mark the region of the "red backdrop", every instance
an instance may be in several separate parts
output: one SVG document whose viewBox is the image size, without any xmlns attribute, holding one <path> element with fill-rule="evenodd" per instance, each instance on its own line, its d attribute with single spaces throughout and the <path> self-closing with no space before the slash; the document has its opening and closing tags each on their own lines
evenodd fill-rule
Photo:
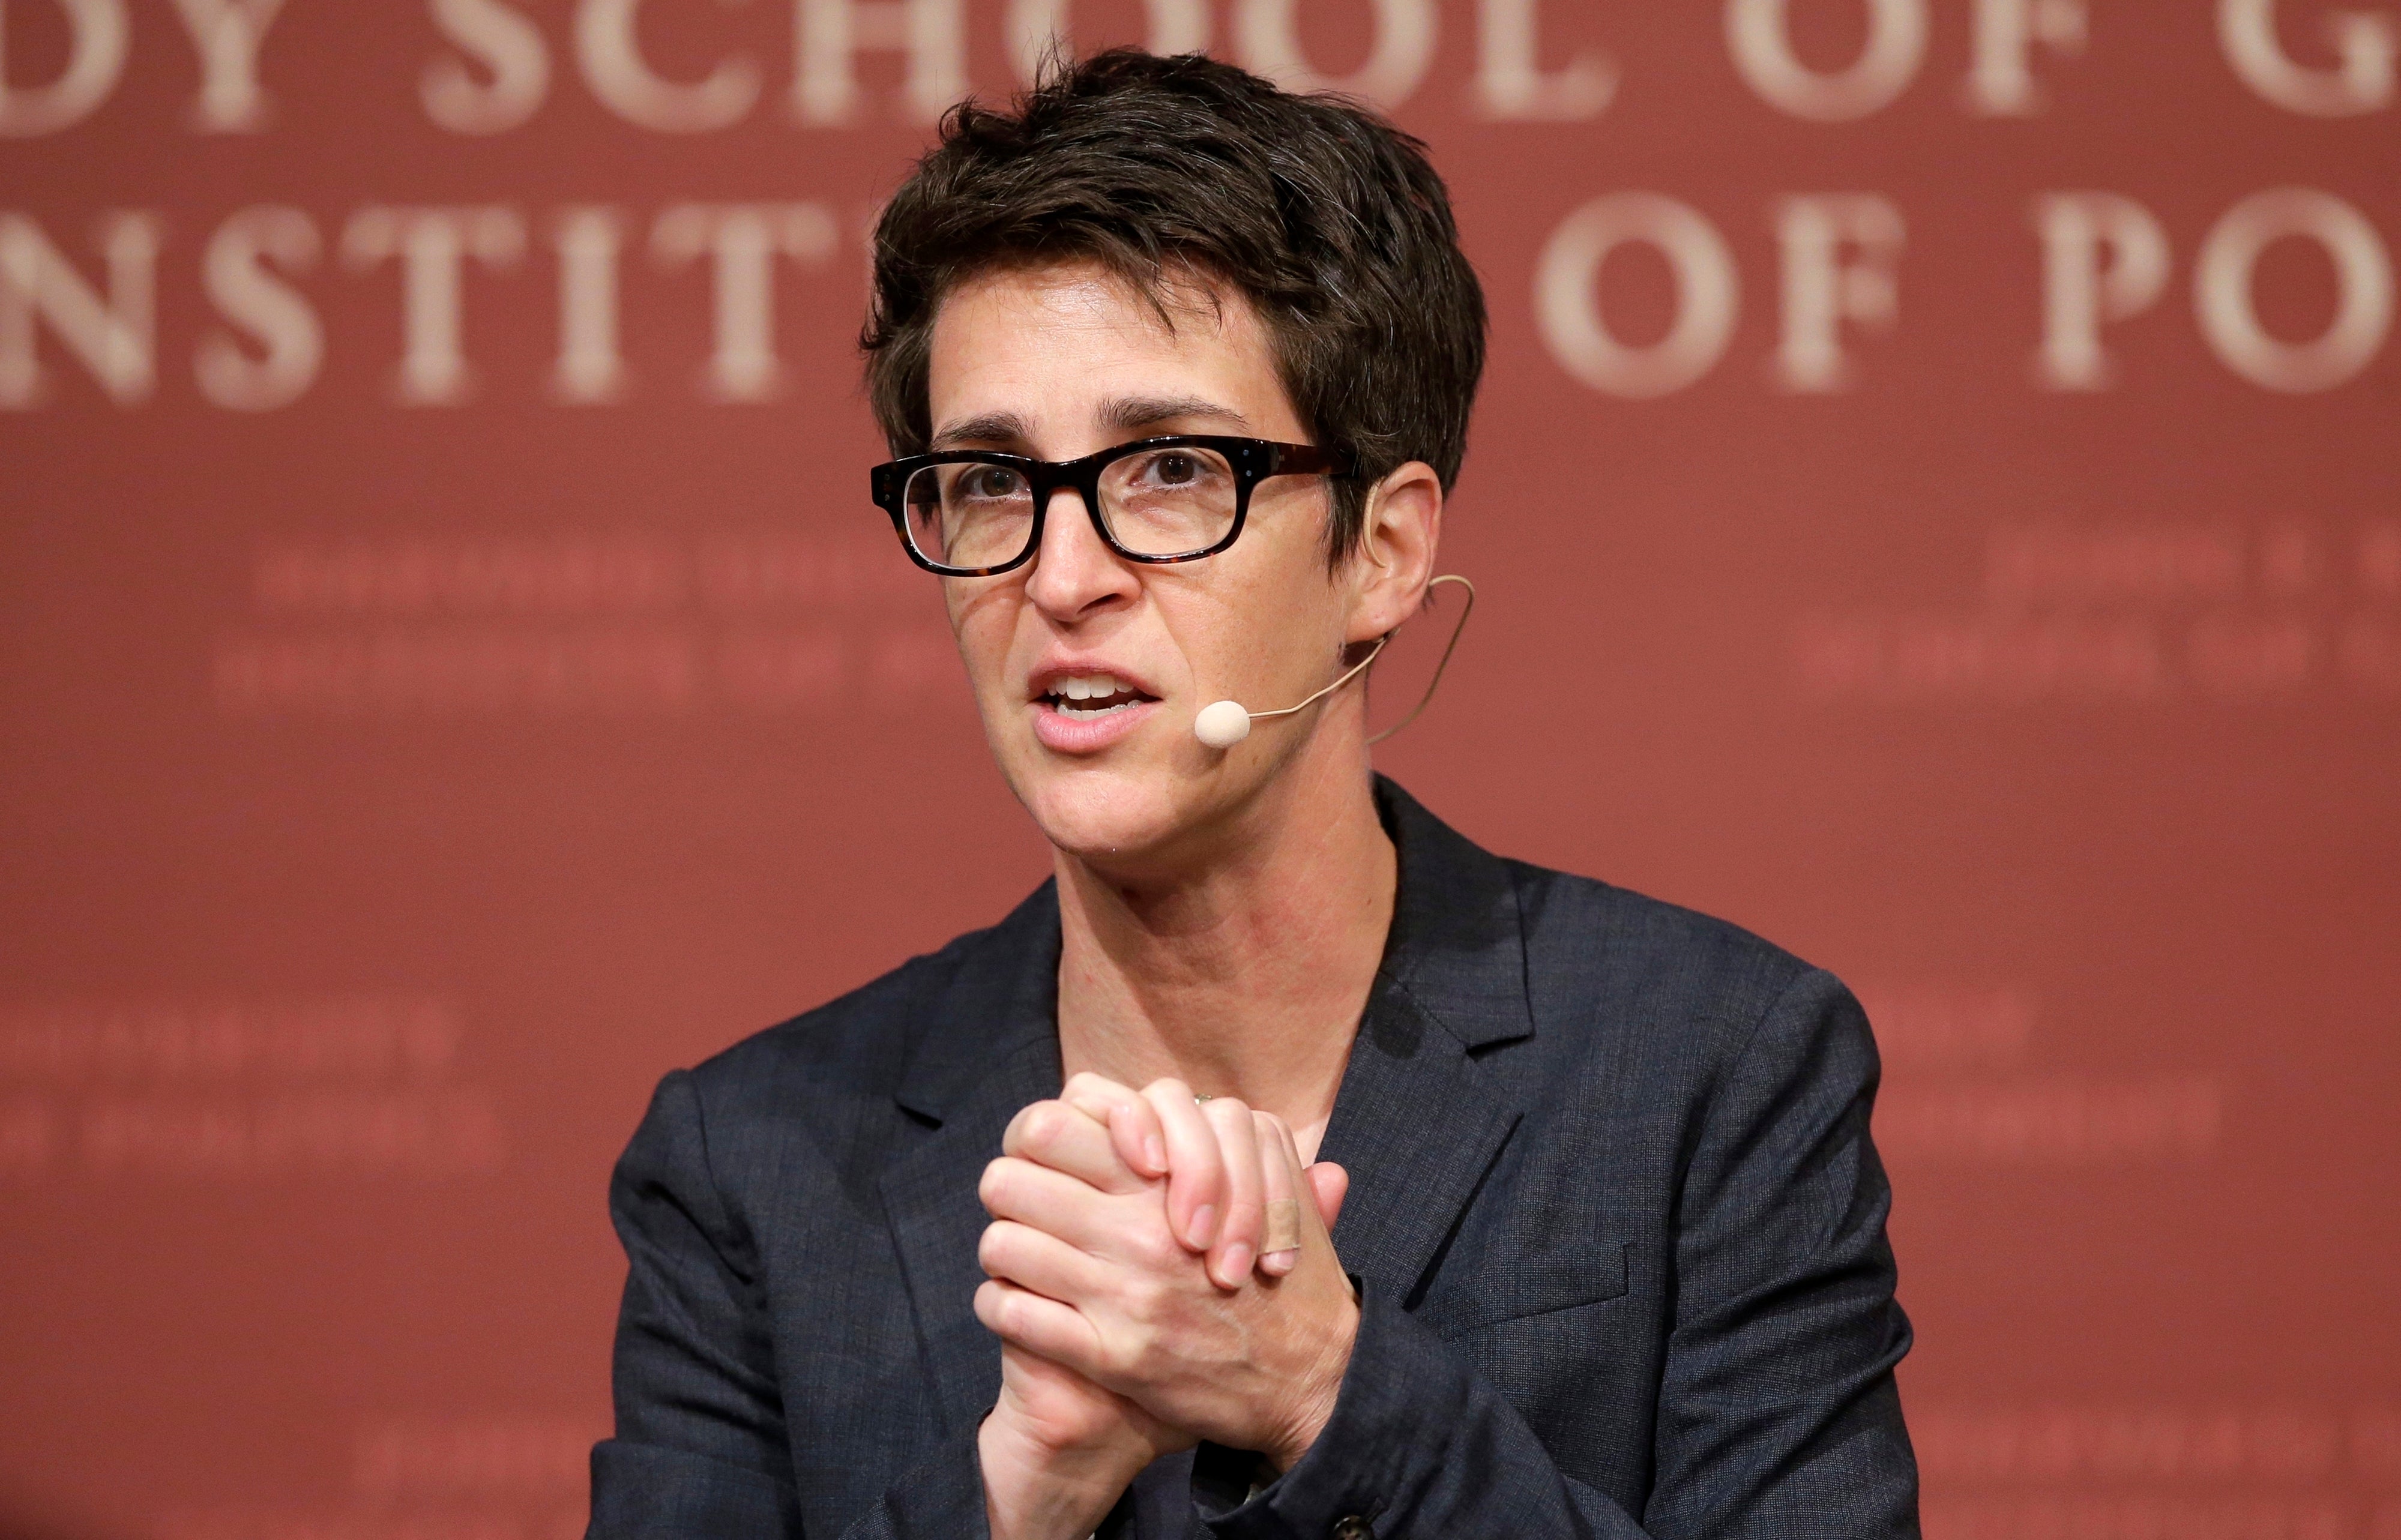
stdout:
<svg viewBox="0 0 2401 1540">
<path fill-rule="evenodd" d="M 1010 89 L 1021 48 L 1053 23 L 1370 90 L 1434 147 L 1494 309 L 1493 358 L 1447 552 L 1485 598 L 1442 699 L 1380 761 L 1484 844 L 1724 914 L 1845 974 L 1870 1002 L 1889 1069 L 1877 1126 L 1896 1179 L 1903 1297 L 1922 1333 L 1904 1382 L 1936 1536 L 2401 1538 L 2400 1121 L 2401 349 L 2390 338 L 2401 235 L 2401 11 L 2311 0 L 761 0 L 0 1 L 0 1531 L 179 1540 L 563 1536 L 579 1530 L 622 1264 L 604 1218 L 605 1176 L 656 1077 L 997 915 L 1044 873 L 1044 852 L 989 767 L 938 610 L 864 494 L 877 445 L 855 379 L 864 231 L 953 93 Z M 1387 713 L 1420 681 L 1440 638 L 1421 626 L 1387 666 Z"/>
</svg>

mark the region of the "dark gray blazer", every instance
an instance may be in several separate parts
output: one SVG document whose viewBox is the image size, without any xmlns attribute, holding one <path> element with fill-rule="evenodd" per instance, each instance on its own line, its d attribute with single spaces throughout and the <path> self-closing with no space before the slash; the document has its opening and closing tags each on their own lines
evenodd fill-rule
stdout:
<svg viewBox="0 0 2401 1540">
<path fill-rule="evenodd" d="M 1878 1061 L 1863 1015 L 1838 981 L 1732 926 L 1598 883 L 1489 856 L 1382 781 L 1378 801 L 1401 855 L 1396 917 L 1321 1151 L 1353 1177 L 1334 1242 L 1362 1288 L 1363 1322 L 1336 1410 L 1316 1446 L 1284 1477 L 1245 1502 L 1246 1457 L 1209 1447 L 1151 1466 L 1111 1520 L 1111 1531 L 1149 1540 L 1231 1537 L 1861 1537 L 1916 1533 L 1916 1475 L 1892 1374 L 1910 1342 L 1885 1232 L 1889 1190 L 1868 1134 Z M 592 1536 L 972 1537 L 986 1534 L 974 1433 L 998 1391 L 998 1345 L 973 1316 L 981 1174 L 1015 1111 L 1061 1088 L 1055 1011 L 1059 911 L 1048 884 L 1005 920 L 665 1081 L 614 1176 L 611 1208 L 630 1261 L 615 1357 L 616 1437 L 595 1449 Z"/>
</svg>

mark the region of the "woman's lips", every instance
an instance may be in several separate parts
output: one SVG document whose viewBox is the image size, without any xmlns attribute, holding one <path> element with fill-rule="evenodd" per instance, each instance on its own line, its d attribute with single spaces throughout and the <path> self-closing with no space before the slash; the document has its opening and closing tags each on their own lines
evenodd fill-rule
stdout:
<svg viewBox="0 0 2401 1540">
<path fill-rule="evenodd" d="M 1147 698 L 1097 711 L 1063 710 L 1063 702 L 1053 697 L 1044 697 L 1031 702 L 1037 741 L 1054 751 L 1074 754 L 1095 753 L 1123 740 L 1160 710 L 1164 702 Z"/>
</svg>

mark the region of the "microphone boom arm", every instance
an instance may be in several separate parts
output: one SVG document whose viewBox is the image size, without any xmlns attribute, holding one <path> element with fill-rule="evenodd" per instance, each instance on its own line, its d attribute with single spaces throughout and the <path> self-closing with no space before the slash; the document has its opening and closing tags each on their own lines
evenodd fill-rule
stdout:
<svg viewBox="0 0 2401 1540">
<path fill-rule="evenodd" d="M 1399 722 L 1367 740 L 1370 745 L 1382 742 L 1407 727 L 1427 708 L 1455 650 L 1475 606 L 1476 593 L 1474 584 L 1462 575 L 1446 574 L 1429 579 L 1428 592 L 1444 584 L 1458 584 L 1468 596 L 1449 640 L 1426 689 L 1414 709 Z M 1369 654 L 1323 688 L 1293 706 L 1247 714 L 1252 722 L 1296 714 L 1346 685 L 1375 661 L 1396 633 L 1389 633 L 1379 638 Z"/>
</svg>

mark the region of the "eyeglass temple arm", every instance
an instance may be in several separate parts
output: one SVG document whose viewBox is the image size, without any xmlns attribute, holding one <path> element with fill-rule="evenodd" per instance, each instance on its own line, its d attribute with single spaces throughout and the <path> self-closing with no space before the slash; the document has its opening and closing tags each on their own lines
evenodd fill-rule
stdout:
<svg viewBox="0 0 2401 1540">
<path fill-rule="evenodd" d="M 1319 445 L 1277 445 L 1275 457 L 1267 474 L 1322 474 L 1338 476 L 1351 474 L 1355 465 L 1354 457 L 1348 452 Z"/>
</svg>

